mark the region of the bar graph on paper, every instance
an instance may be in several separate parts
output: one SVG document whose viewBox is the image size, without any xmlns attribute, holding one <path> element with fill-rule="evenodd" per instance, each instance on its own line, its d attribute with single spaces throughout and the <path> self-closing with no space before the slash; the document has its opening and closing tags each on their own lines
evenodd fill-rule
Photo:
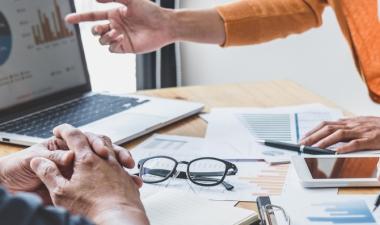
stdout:
<svg viewBox="0 0 380 225">
<path fill-rule="evenodd" d="M 263 165 L 257 172 L 250 176 L 239 176 L 238 179 L 242 182 L 246 183 L 252 187 L 251 196 L 276 196 L 281 195 L 283 190 L 288 170 L 288 166 L 286 163 L 285 165 L 267 166 Z"/>
<path fill-rule="evenodd" d="M 277 114 L 242 113 L 236 115 L 238 119 L 244 126 L 254 138 L 262 140 L 270 140 L 286 142 L 291 142 L 296 143 L 310 130 L 317 126 L 320 122 L 324 121 L 337 120 L 336 116 L 330 112 L 305 112 L 303 113 Z"/>
<path fill-rule="evenodd" d="M 262 140 L 273 140 L 285 142 L 292 142 L 294 139 L 293 135 L 292 124 L 294 124 L 294 115 L 288 114 L 240 114 L 237 115 L 239 119 L 252 135 Z"/>
</svg>

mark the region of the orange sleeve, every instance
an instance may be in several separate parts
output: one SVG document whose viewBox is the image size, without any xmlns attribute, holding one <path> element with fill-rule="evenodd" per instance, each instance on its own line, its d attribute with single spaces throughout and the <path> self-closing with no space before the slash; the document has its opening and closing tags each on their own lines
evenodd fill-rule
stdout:
<svg viewBox="0 0 380 225">
<path fill-rule="evenodd" d="M 284 38 L 291 34 L 300 33 L 314 27 L 320 26 L 322 23 L 321 15 L 326 4 L 326 0 L 241 0 L 234 2 L 217 7 L 217 9 L 225 24 L 226 38 L 224 46 L 242 45 L 255 44 L 265 42 L 279 38 Z"/>
</svg>

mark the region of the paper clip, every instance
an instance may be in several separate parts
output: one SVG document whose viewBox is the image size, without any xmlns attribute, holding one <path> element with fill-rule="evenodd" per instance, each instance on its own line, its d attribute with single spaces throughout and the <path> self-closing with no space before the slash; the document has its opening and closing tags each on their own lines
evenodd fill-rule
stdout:
<svg viewBox="0 0 380 225">
<path fill-rule="evenodd" d="M 287 224 L 287 225 L 291 225 L 290 217 L 288 215 L 284 209 L 280 206 L 271 204 L 268 204 L 264 206 L 263 209 L 265 216 L 265 225 L 279 225 L 277 222 L 274 212 L 276 210 L 277 210 L 281 211 L 284 217 Z"/>
</svg>

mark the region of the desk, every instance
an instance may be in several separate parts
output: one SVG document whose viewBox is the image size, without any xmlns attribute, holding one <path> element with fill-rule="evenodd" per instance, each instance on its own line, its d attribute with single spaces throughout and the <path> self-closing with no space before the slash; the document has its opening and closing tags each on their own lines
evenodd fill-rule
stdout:
<svg viewBox="0 0 380 225">
<path fill-rule="evenodd" d="M 334 103 L 323 98 L 305 89 L 296 83 L 288 81 L 271 81 L 269 82 L 264 82 L 237 84 L 220 85 L 210 86 L 197 86 L 144 91 L 138 93 L 138 94 L 151 96 L 187 100 L 201 102 L 206 105 L 205 112 L 214 107 L 273 107 L 315 103 L 321 103 L 330 107 L 338 107 Z M 204 121 L 197 116 L 193 116 L 157 131 L 159 133 L 181 135 L 199 137 L 204 137 L 207 125 Z M 339 194 L 372 194 L 380 192 L 380 188 L 345 188 L 339 190 Z M 15 146 L 0 144 L 0 156 L 12 153 L 20 150 L 21 148 Z M 255 204 L 250 202 L 240 202 L 239 207 L 251 209 L 256 209 Z M 125 145 L 126 147 L 131 148 L 146 139 L 146 136 Z M 348 112 L 345 112 L 346 115 L 353 115 Z"/>
</svg>

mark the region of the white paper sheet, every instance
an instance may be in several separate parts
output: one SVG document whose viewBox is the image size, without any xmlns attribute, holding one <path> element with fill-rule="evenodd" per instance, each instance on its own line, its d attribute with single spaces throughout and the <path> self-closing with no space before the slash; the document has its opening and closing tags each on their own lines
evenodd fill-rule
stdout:
<svg viewBox="0 0 380 225">
<path fill-rule="evenodd" d="M 159 155 L 174 156 L 178 157 L 178 160 L 191 160 L 198 157 L 203 157 L 210 156 L 223 159 L 248 159 L 244 153 L 245 152 L 239 152 L 239 149 L 229 143 L 222 140 L 207 140 L 203 138 L 168 135 L 155 134 L 144 142 L 138 146 L 131 152 L 133 157 L 137 159 L 145 158 Z M 251 158 L 255 161 L 256 158 Z"/>
<path fill-rule="evenodd" d="M 234 190 L 230 191 L 226 190 L 223 185 L 209 187 L 205 187 L 193 184 L 188 180 L 172 178 L 164 182 L 157 184 L 143 184 L 142 193 L 152 193 L 168 189 L 179 189 L 205 197 L 209 199 L 216 200 L 247 201 L 255 201 L 256 197 L 260 195 L 281 195 L 284 187 L 287 174 L 287 169 L 289 165 L 283 165 L 271 166 L 264 162 L 260 162 L 244 159 L 246 160 L 233 160 L 233 162 L 238 168 L 238 173 L 233 176 L 227 176 L 225 181 L 234 186 Z M 136 161 L 153 156 L 163 155 L 172 157 L 179 161 L 190 161 L 199 157 L 211 156 L 224 159 L 238 154 L 233 150 L 226 147 L 214 148 L 204 148 L 205 144 L 211 144 L 200 138 L 194 138 L 177 136 L 163 135 L 155 135 L 131 151 L 132 155 Z M 181 165 L 177 168 L 182 171 L 186 170 L 186 165 Z M 136 168 L 133 172 L 139 172 Z"/>
<path fill-rule="evenodd" d="M 270 139 L 294 143 L 297 143 L 304 136 L 306 132 L 317 126 L 320 122 L 328 120 L 336 120 L 342 117 L 342 111 L 331 109 L 319 104 L 306 105 L 293 107 L 270 108 L 266 109 L 260 108 L 214 108 L 208 116 L 208 127 L 206 137 L 207 140 L 222 140 L 240 151 L 245 157 L 259 158 L 263 158 L 272 163 L 281 162 L 289 162 L 291 156 L 298 154 L 296 153 L 267 147 L 257 143 L 255 140 Z"/>
<path fill-rule="evenodd" d="M 215 225 L 248 225 L 259 219 L 256 213 L 252 211 L 234 207 L 222 202 L 212 202 L 198 196 L 190 194 L 185 192 L 168 190 L 152 195 L 142 200 L 146 210 L 148 218 L 149 218 L 151 225 Z"/>
</svg>

